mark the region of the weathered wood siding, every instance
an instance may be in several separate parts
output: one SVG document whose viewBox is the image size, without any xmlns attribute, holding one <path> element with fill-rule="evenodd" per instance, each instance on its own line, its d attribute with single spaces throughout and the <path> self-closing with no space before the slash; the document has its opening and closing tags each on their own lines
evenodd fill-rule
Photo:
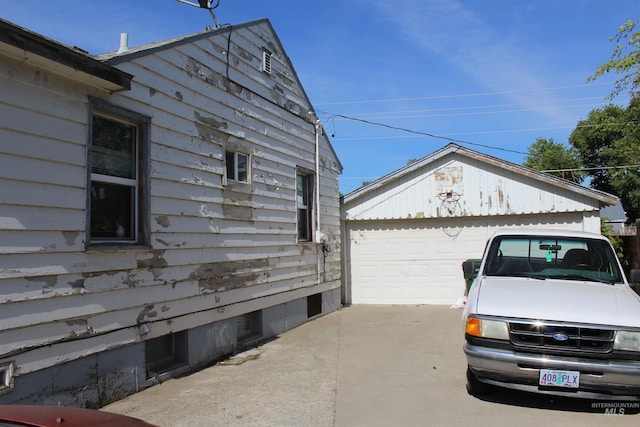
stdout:
<svg viewBox="0 0 640 427">
<path fill-rule="evenodd" d="M 111 64 L 134 75 L 131 90 L 110 95 L 82 87 L 50 73 L 13 61 L 0 61 L 0 300 L 0 360 L 15 360 L 20 375 L 103 350 L 141 341 L 137 324 L 150 321 L 151 331 L 144 339 L 195 327 L 340 287 L 340 240 L 338 186 L 340 164 L 326 137 L 320 135 L 320 229 L 328 236 L 326 261 L 319 243 L 297 243 L 295 192 L 297 166 L 315 171 L 315 118 L 308 113 L 312 108 L 270 24 L 265 20 L 234 28 L 228 28 L 114 59 Z M 151 117 L 150 171 L 151 239 L 149 248 L 85 249 L 88 96 L 98 97 L 111 104 Z M 244 151 L 251 154 L 250 185 L 223 183 L 225 149 Z M 272 74 L 260 71 L 262 47 L 272 51 Z"/>
</svg>

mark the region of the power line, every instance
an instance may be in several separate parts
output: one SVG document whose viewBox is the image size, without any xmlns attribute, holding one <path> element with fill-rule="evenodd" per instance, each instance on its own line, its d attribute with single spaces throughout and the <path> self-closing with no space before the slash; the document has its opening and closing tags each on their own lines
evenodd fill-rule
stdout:
<svg viewBox="0 0 640 427">
<path fill-rule="evenodd" d="M 515 113 L 531 111 L 531 108 L 524 108 L 520 109 L 503 110 L 483 111 L 477 111 L 461 113 L 437 114 L 414 115 L 410 116 L 377 116 L 376 119 L 408 119 L 434 117 L 449 117 L 472 116 L 498 114 Z M 556 109 L 561 109 L 571 107 L 575 108 L 582 107 L 596 107 L 602 105 L 599 103 L 592 103 L 588 104 L 583 104 L 567 106 L 556 106 L 546 107 L 545 111 Z M 324 111 L 320 111 L 317 113 L 330 115 L 331 113 Z M 367 117 L 366 113 L 359 113 L 364 116 Z M 350 117 L 356 116 L 354 114 Z"/>
<path fill-rule="evenodd" d="M 584 125 L 573 125 L 550 127 L 528 128 L 512 129 L 490 130 L 482 131 L 460 132 L 455 133 L 455 135 L 479 135 L 494 134 L 517 133 L 552 131 L 567 129 L 590 128 L 604 126 L 609 126 L 612 124 L 586 124 Z M 380 140 L 391 139 L 416 138 L 422 137 L 426 135 L 417 135 L 413 136 L 379 136 L 363 137 L 341 138 L 335 138 L 335 140 L 344 141 Z M 618 127 L 637 124 L 639 122 L 631 121 L 617 123 Z M 443 137 L 447 137 L 447 134 L 442 134 Z"/>
<path fill-rule="evenodd" d="M 541 172 L 549 173 L 556 172 L 572 172 L 591 171 L 604 170 L 621 169 L 640 168 L 640 163 L 635 165 L 631 165 L 611 166 L 593 167 L 571 168 L 566 169 L 546 170 L 542 170 Z"/>
<path fill-rule="evenodd" d="M 427 132 L 417 131 L 409 129 L 371 121 L 339 114 L 331 115 L 328 120 L 338 117 L 348 120 L 365 123 L 370 125 L 377 126 L 423 136 L 450 141 L 451 142 L 480 147 L 495 150 L 509 152 L 524 155 L 528 155 L 528 153 L 515 150 L 505 149 L 507 148 L 498 147 L 456 139 L 444 136 L 432 134 Z"/>
</svg>

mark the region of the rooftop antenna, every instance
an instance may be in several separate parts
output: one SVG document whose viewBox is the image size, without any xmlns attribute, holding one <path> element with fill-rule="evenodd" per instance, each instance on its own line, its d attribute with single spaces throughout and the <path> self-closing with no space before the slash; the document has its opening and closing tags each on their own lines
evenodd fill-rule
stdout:
<svg viewBox="0 0 640 427">
<path fill-rule="evenodd" d="M 213 11 L 213 9 L 217 8 L 220 4 L 220 0 L 197 0 L 197 3 L 192 2 L 187 0 L 176 0 L 176 1 L 192 6 L 209 10 L 210 13 L 214 22 L 214 28 L 217 29 L 221 27 Z"/>
</svg>

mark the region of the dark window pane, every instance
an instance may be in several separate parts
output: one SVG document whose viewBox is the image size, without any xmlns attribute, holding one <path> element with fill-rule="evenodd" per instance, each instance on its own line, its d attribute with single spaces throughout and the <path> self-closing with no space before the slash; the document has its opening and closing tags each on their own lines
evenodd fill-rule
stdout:
<svg viewBox="0 0 640 427">
<path fill-rule="evenodd" d="M 308 203 L 307 177 L 303 175 L 297 175 L 297 202 L 299 206 L 306 206 Z"/>
<path fill-rule="evenodd" d="M 307 209 L 298 209 L 298 219 L 297 217 L 298 225 L 298 238 L 301 240 L 309 240 L 309 232 L 308 213 Z"/>
<path fill-rule="evenodd" d="M 243 154 L 238 154 L 236 155 L 237 159 L 237 180 L 243 182 L 247 182 L 248 166 L 247 156 Z"/>
<path fill-rule="evenodd" d="M 91 153 L 91 169 L 93 173 L 101 174 L 130 179 L 136 179 L 136 126 L 125 123 L 115 121 L 99 116 L 93 116 L 93 129 Z"/>
<path fill-rule="evenodd" d="M 235 174 L 235 168 L 234 153 L 228 151 L 224 154 L 226 154 L 226 169 L 227 179 L 235 180 L 236 179 Z"/>
<path fill-rule="evenodd" d="M 108 239 L 131 240 L 135 239 L 134 230 L 134 216 L 135 188 L 127 186 L 91 181 L 91 239 Z"/>
<path fill-rule="evenodd" d="M 169 334 L 145 341 L 145 363 L 150 364 L 161 362 L 169 362 L 175 360 L 175 339 L 174 334 Z"/>
</svg>

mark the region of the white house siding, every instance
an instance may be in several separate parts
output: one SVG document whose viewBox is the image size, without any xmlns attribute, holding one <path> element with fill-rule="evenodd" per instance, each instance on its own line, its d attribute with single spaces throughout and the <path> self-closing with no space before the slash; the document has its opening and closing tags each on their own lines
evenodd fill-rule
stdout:
<svg viewBox="0 0 640 427">
<path fill-rule="evenodd" d="M 451 304 L 464 294 L 465 282 L 461 267 L 463 260 L 481 257 L 487 239 L 496 229 L 526 227 L 600 232 L 599 209 L 601 204 L 613 204 L 615 197 L 579 186 L 452 144 L 363 188 L 345 196 L 341 209 L 343 220 L 345 301 L 358 304 Z"/>
<path fill-rule="evenodd" d="M 213 356 L 235 349 L 235 317 L 262 309 L 264 336 L 273 335 L 307 321 L 306 297 L 322 294 L 322 313 L 338 308 L 341 282 L 340 220 L 337 177 L 342 168 L 326 137 L 320 135 L 320 230 L 325 233 L 328 252 L 324 253 L 317 242 L 296 242 L 295 175 L 297 167 L 315 171 L 315 129 L 312 108 L 269 22 L 264 20 L 159 45 L 111 60 L 112 65 L 135 76 L 130 90 L 112 94 L 83 86 L 41 69 L 0 57 L 0 203 L 0 363 L 15 363 L 16 390 L 0 396 L 0 403 L 33 396 L 18 390 L 21 377 L 73 365 L 73 360 L 92 360 L 81 367 L 94 370 L 95 355 L 108 350 L 116 353 L 112 360 L 123 360 L 116 373 L 98 374 L 77 381 L 109 383 L 113 389 L 150 385 L 135 357 L 140 358 L 139 347 L 144 341 L 187 329 L 204 338 L 201 343 L 190 342 L 189 365 L 209 364 Z M 88 96 L 151 118 L 150 137 L 150 247 L 85 248 Z M 251 155 L 251 185 L 223 183 L 225 149 L 245 151 Z M 64 396 L 60 388 L 39 402 L 60 399 L 91 405 L 122 396 L 123 390 L 89 391 L 83 396 Z M 273 53 L 271 76 L 259 71 L 263 45 Z M 121 378 L 124 367 L 135 373 L 128 381 Z M 137 327 L 144 322 L 150 330 L 145 334 Z M 69 388 L 83 388 L 64 379 Z M 227 42 L 231 36 L 227 71 Z M 47 387 L 56 388 L 45 374 Z M 219 349 L 201 349 L 219 344 Z"/>
</svg>

